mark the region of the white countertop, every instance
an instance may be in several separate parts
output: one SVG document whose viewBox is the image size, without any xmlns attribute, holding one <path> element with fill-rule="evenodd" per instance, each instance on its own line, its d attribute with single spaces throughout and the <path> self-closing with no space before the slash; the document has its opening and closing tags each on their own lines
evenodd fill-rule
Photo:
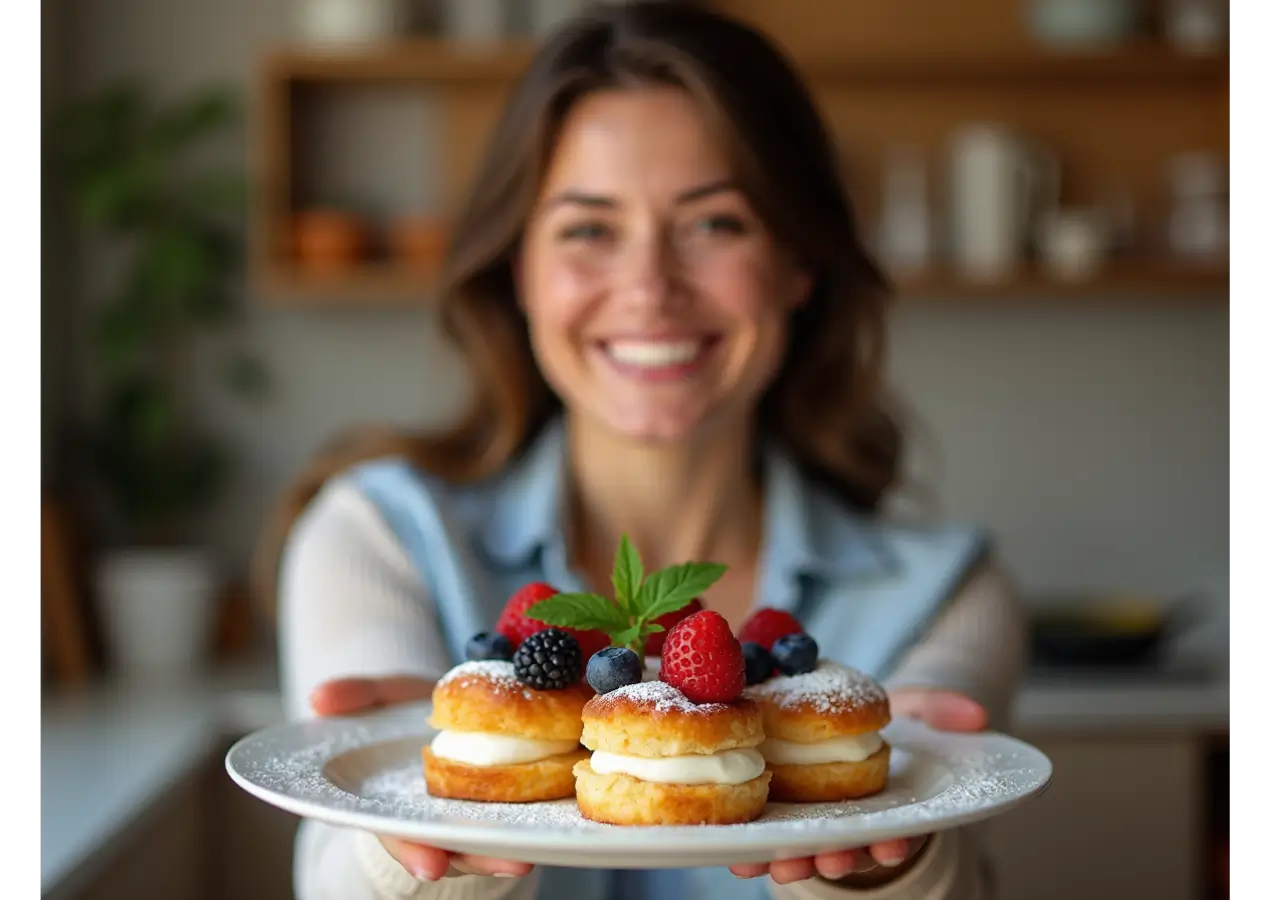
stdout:
<svg viewBox="0 0 1275 900">
<path fill-rule="evenodd" d="M 144 812 L 208 760 L 228 735 L 247 733 L 278 721 L 283 713 L 278 693 L 267 670 L 246 668 L 222 672 L 199 684 L 144 687 L 110 683 L 75 693 L 47 695 L 42 705 L 41 772 L 41 884 L 44 895 L 61 885 L 129 828 Z"/>
<path fill-rule="evenodd" d="M 224 671 L 195 684 L 148 687 L 112 683 L 71 695 L 46 694 L 42 712 L 41 884 L 44 895 L 62 886 L 86 864 L 103 854 L 142 814 L 180 782 L 210 760 L 225 741 L 280 721 L 283 708 L 273 670 L 248 666 Z M 1068 678 L 1066 683 L 1028 682 L 1016 703 L 1014 731 L 1067 733 L 1172 731 L 1225 732 L 1229 724 L 1229 689 L 1226 682 L 1106 680 Z"/>
</svg>

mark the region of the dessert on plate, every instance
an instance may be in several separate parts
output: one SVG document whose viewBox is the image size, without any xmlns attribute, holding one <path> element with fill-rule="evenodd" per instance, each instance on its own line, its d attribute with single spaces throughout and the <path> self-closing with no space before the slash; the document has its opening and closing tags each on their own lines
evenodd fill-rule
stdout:
<svg viewBox="0 0 1275 900">
<path fill-rule="evenodd" d="M 882 686 L 863 672 L 820 657 L 817 644 L 787 612 L 762 609 L 741 627 L 748 682 L 743 694 L 760 706 L 766 737 L 759 749 L 771 773 L 770 800 L 780 802 L 829 802 L 866 797 L 884 790 L 889 777 L 890 746 L 878 733 L 892 720 L 888 698 Z"/>
<path fill-rule="evenodd" d="M 575 637 L 558 628 L 545 628 L 528 636 L 513 651 L 511 642 L 501 634 L 479 634 L 469 642 L 468 661 L 451 669 L 435 686 L 430 725 L 440 731 L 422 751 L 426 786 L 432 796 L 491 802 L 531 802 L 570 798 L 574 793 L 573 765 L 588 755 L 580 746 L 583 707 L 593 693 L 582 681 L 581 649 Z"/>
<path fill-rule="evenodd" d="M 687 563 L 644 576 L 635 550 L 622 538 L 612 579 L 617 591 L 614 601 L 595 594 L 560 595 L 529 608 L 526 614 L 549 624 L 606 631 L 612 644 L 589 657 L 585 679 L 597 694 L 583 708 L 582 742 L 593 754 L 575 764 L 577 805 L 587 819 L 619 825 L 735 824 L 753 820 L 764 810 L 770 776 L 757 748 L 764 739 L 760 707 L 740 695 L 745 686 L 743 652 L 725 620 L 717 613 L 703 610 L 697 596 L 721 576 L 725 567 L 707 563 Z"/>
</svg>

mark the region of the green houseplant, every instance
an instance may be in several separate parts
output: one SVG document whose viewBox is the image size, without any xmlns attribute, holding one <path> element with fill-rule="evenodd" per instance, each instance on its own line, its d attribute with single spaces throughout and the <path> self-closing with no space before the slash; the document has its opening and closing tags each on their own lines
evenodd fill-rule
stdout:
<svg viewBox="0 0 1275 900">
<path fill-rule="evenodd" d="M 231 92 L 214 87 L 158 103 L 139 87 L 124 84 L 72 102 L 58 117 L 50 146 L 75 220 L 97 264 L 83 281 L 83 302 L 90 315 L 85 352 L 94 409 L 72 439 L 73 470 L 86 476 L 111 551 L 103 556 L 98 579 L 103 622 L 115 663 L 123 669 L 181 668 L 200 655 L 216 588 L 214 565 L 193 539 L 198 515 L 217 499 L 229 473 L 230 454 L 225 443 L 201 422 L 195 396 L 201 370 L 194 361 L 220 350 L 226 386 L 238 395 L 251 395 L 263 387 L 264 369 L 237 347 L 235 324 L 242 285 L 244 176 L 207 159 L 232 132 L 238 111 Z"/>
</svg>

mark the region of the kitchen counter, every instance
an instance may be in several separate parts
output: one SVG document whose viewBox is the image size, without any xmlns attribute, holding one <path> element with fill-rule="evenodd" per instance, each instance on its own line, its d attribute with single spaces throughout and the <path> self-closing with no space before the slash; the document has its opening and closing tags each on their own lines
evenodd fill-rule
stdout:
<svg viewBox="0 0 1275 900">
<path fill-rule="evenodd" d="M 90 877 L 92 869 L 152 806 L 207 762 L 229 736 L 247 733 L 280 720 L 282 707 L 272 673 L 261 666 L 226 670 L 196 684 L 155 686 L 105 684 L 73 693 L 47 693 L 42 705 L 41 772 L 41 895 L 70 888 L 81 878 Z"/>
<path fill-rule="evenodd" d="M 155 686 L 108 684 L 73 694 L 47 693 L 42 710 L 41 880 L 43 896 L 69 889 L 127 835 L 131 826 L 181 782 L 210 762 L 227 740 L 280 721 L 283 711 L 275 674 L 268 666 L 247 666 L 221 671 L 195 684 Z M 1082 676 L 1029 679 L 1015 705 L 1014 730 L 1032 733 L 1135 732 L 1158 730 L 1208 733 L 1225 732 L 1229 726 L 1229 689 L 1225 680 L 1159 680 Z"/>
</svg>

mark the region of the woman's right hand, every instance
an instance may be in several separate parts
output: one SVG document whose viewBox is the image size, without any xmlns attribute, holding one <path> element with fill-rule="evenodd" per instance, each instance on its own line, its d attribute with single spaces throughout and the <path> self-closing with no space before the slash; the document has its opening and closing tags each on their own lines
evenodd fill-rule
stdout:
<svg viewBox="0 0 1275 900">
<path fill-rule="evenodd" d="M 347 678 L 324 682 L 310 696 L 311 707 L 319 717 L 352 715 L 396 704 L 429 699 L 435 682 L 412 676 L 396 676 L 381 678 Z M 387 836 L 377 836 L 380 842 L 394 859 L 415 877 L 435 881 L 443 877 L 450 867 L 465 874 L 489 876 L 520 876 L 530 873 L 532 866 L 526 863 L 468 854 L 457 854 L 442 849 Z"/>
</svg>

